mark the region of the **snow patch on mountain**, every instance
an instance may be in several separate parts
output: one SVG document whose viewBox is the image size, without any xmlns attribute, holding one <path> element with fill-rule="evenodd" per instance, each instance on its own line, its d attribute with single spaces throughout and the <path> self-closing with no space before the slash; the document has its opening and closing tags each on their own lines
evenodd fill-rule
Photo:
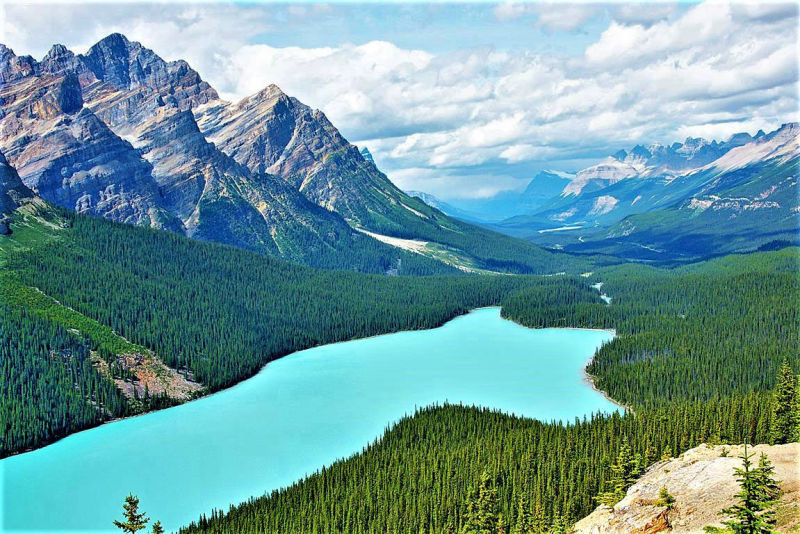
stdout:
<svg viewBox="0 0 800 534">
<path fill-rule="evenodd" d="M 608 213 L 614 209 L 618 203 L 618 199 L 612 196 L 608 195 L 603 195 L 596 199 L 592 208 L 588 215 L 602 215 Z"/>
</svg>

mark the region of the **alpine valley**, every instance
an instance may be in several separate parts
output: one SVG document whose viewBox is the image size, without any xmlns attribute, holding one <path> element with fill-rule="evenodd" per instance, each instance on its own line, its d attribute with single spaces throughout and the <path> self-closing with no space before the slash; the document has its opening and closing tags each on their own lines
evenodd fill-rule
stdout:
<svg viewBox="0 0 800 534">
<path fill-rule="evenodd" d="M 665 263 L 693 261 L 723 254 L 773 248 L 798 243 L 798 225 L 800 218 L 798 175 L 800 168 L 800 125 L 789 123 L 768 134 L 760 131 L 754 136 L 742 132 L 723 142 L 688 137 L 683 143 L 638 145 L 628 151 L 622 150 L 595 165 L 582 170 L 564 183 L 561 189 L 520 214 L 486 226 L 553 249 L 612 255 L 626 259 Z M 534 178 L 521 198 L 525 199 L 547 173 L 543 172 Z"/>
<path fill-rule="evenodd" d="M 385 534 L 523 534 L 704 532 L 760 534 L 800 532 L 800 276 L 799 125 L 782 115 L 764 130 L 712 141 L 692 137 L 666 146 L 647 140 L 580 171 L 541 170 L 525 187 L 468 205 L 412 188 L 404 192 L 377 167 L 386 147 L 358 147 L 347 141 L 326 115 L 271 85 L 234 103 L 227 101 L 184 60 L 168 61 L 118 32 L 77 53 L 57 43 L 39 60 L 0 44 L 0 532 Z M 285 39 L 290 17 L 334 17 L 335 26 L 318 26 L 312 42 L 320 42 L 357 20 L 403 25 L 414 12 L 422 35 L 441 33 L 438 11 L 449 13 L 444 35 L 453 38 L 464 19 L 492 36 L 501 23 L 565 39 L 562 19 L 588 7 L 636 21 L 611 24 L 598 40 L 624 28 L 631 47 L 661 45 L 667 25 L 699 8 L 677 7 L 660 22 L 612 6 L 516 4 L 484 6 L 267 5 Z M 530 94 L 554 78 L 563 93 L 579 82 L 553 74 L 583 59 L 558 57 L 489 90 L 482 82 L 436 101 L 449 111 L 476 102 L 470 121 L 520 84 Z M 404 83 L 433 65 L 412 87 L 466 76 L 430 52 L 414 50 L 385 78 Z M 506 152 L 497 147 L 526 128 L 517 112 L 468 137 L 461 154 L 489 146 L 499 154 L 547 154 L 532 143 Z M 467 60 L 469 78 L 507 73 L 531 59 L 492 49 L 482 60 Z M 214 40 L 231 19 L 246 34 L 243 13 L 265 5 L 215 4 Z M 359 66 L 372 76 L 401 49 L 381 41 L 381 60 Z M 205 10 L 182 8 L 175 28 L 192 26 Z M 421 105 L 426 121 L 414 142 L 445 115 Z M 791 18 L 778 8 L 755 17 L 755 25 Z M 613 68 L 584 66 L 575 70 L 605 77 Z M 714 29 L 698 17 L 688 33 Z M 343 54 L 363 54 L 368 47 L 346 44 Z M 149 3 L 119 7 L 152 14 Z M 333 48 L 313 48 L 336 65 Z M 587 48 L 586 58 L 603 59 L 597 46 Z M 555 99 L 538 111 L 557 114 Z M 158 20 L 175 13 L 159 4 Z M 564 115 L 582 110 L 581 96 Z M 737 57 L 757 45 L 736 47 Z M 112 7 L 92 4 L 100 15 Z"/>
</svg>

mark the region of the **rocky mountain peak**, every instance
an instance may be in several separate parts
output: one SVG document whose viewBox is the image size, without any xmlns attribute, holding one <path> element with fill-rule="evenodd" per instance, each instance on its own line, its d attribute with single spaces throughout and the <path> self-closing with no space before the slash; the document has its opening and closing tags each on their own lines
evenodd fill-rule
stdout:
<svg viewBox="0 0 800 534">
<path fill-rule="evenodd" d="M 636 145 L 631 151 L 629 155 L 642 158 L 647 158 L 651 157 L 651 153 L 645 146 L 641 145 Z"/>
<path fill-rule="evenodd" d="M 45 74 L 58 75 L 68 73 L 80 73 L 86 70 L 76 55 L 62 44 L 54 44 L 40 63 L 40 71 Z"/>
<path fill-rule="evenodd" d="M 611 157 L 615 159 L 620 161 L 624 161 L 628 154 L 626 150 L 623 149 L 618 151 L 611 155 Z"/>
<path fill-rule="evenodd" d="M 12 49 L 4 45 L 0 44 L 0 83 L 7 83 L 36 74 L 37 62 L 30 56 L 16 56 Z"/>
<path fill-rule="evenodd" d="M 168 74 L 167 63 L 150 50 L 144 47 L 140 43 L 129 41 L 123 34 L 115 33 L 106 37 L 91 47 L 83 59 L 88 67 L 98 79 L 110 84 L 119 89 L 132 89 L 144 85 L 154 87 L 164 85 Z"/>
<path fill-rule="evenodd" d="M 780 128 L 770 134 L 762 136 L 765 140 L 777 139 L 781 141 L 788 141 L 797 138 L 800 134 L 800 123 L 794 122 L 782 124 Z"/>
<path fill-rule="evenodd" d="M 44 58 L 43 61 L 52 60 L 64 57 L 74 57 L 74 53 L 71 52 L 67 47 L 62 44 L 57 43 L 53 45 Z"/>
<path fill-rule="evenodd" d="M 0 65 L 8 61 L 12 58 L 16 56 L 13 50 L 4 44 L 0 43 Z"/>
</svg>

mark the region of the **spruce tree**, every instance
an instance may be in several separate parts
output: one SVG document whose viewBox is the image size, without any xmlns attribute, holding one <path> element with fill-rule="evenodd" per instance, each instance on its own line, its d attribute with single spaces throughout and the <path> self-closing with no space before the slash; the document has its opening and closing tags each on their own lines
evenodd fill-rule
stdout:
<svg viewBox="0 0 800 534">
<path fill-rule="evenodd" d="M 143 512 L 139 513 L 139 499 L 135 496 L 131 494 L 126 497 L 123 507 L 124 522 L 114 520 L 113 524 L 127 534 L 135 534 L 139 531 L 145 529 L 149 519 Z"/>
<path fill-rule="evenodd" d="M 675 501 L 675 497 L 669 493 L 666 487 L 662 487 L 659 493 L 659 497 L 655 504 L 658 506 L 663 506 L 670 510 L 674 507 Z"/>
<path fill-rule="evenodd" d="M 616 462 L 610 466 L 611 473 L 611 477 L 608 483 L 610 486 L 610 491 L 601 493 L 597 498 L 600 503 L 612 506 L 621 500 L 625 495 L 628 487 L 630 487 L 637 478 L 637 462 L 628 443 L 627 435 L 622 441 Z"/>
<path fill-rule="evenodd" d="M 531 532 L 535 534 L 542 534 L 546 533 L 549 526 L 549 522 L 546 514 L 544 509 L 540 503 L 537 503 L 534 509 L 532 519 Z"/>
<path fill-rule="evenodd" d="M 722 513 L 732 517 L 722 523 L 727 526 L 736 534 L 774 534 L 775 515 L 774 506 L 779 495 L 778 483 L 772 478 L 774 469 L 763 453 L 758 465 L 755 469 L 751 460 L 753 454 L 748 454 L 746 445 L 742 457 L 743 468 L 735 468 L 735 473 L 741 489 L 735 496 L 739 502 L 731 507 L 723 509 Z"/>
<path fill-rule="evenodd" d="M 530 534 L 533 530 L 533 516 L 529 507 L 528 501 L 524 495 L 520 495 L 517 505 L 517 511 L 516 520 L 512 532 L 514 534 Z"/>
<path fill-rule="evenodd" d="M 464 528 L 464 534 L 496 534 L 496 530 L 498 525 L 498 501 L 497 490 L 493 485 L 492 480 L 488 473 L 484 472 L 481 477 L 478 487 L 474 489 L 469 499 L 467 513 L 467 521 Z"/>
<path fill-rule="evenodd" d="M 775 400 L 772 435 L 773 442 L 779 444 L 787 443 L 798 439 L 798 424 L 800 424 L 800 407 L 798 407 L 796 380 L 788 361 L 784 360 L 780 368 L 777 379 L 777 384 L 774 392 Z"/>
</svg>

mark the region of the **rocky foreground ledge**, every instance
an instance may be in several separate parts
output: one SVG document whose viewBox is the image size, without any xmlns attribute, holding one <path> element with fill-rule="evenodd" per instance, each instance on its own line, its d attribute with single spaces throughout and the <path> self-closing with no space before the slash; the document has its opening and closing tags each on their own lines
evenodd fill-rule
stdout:
<svg viewBox="0 0 800 534">
<path fill-rule="evenodd" d="M 734 467 L 741 467 L 742 445 L 711 446 L 701 445 L 675 458 L 662 461 L 650 467 L 628 491 L 626 497 L 613 507 L 601 506 L 574 526 L 575 534 L 650 534 L 662 532 L 685 533 L 702 533 L 705 526 L 710 525 L 720 527 L 724 518 L 718 511 L 734 503 L 734 495 L 739 489 L 734 474 Z M 777 530 L 783 534 L 800 533 L 800 442 L 782 445 L 760 445 L 748 448 L 756 460 L 763 451 L 775 466 L 776 478 L 780 480 L 783 493 L 777 516 Z M 669 511 L 664 507 L 656 505 L 659 492 L 663 486 L 676 498 L 675 507 Z"/>
</svg>

